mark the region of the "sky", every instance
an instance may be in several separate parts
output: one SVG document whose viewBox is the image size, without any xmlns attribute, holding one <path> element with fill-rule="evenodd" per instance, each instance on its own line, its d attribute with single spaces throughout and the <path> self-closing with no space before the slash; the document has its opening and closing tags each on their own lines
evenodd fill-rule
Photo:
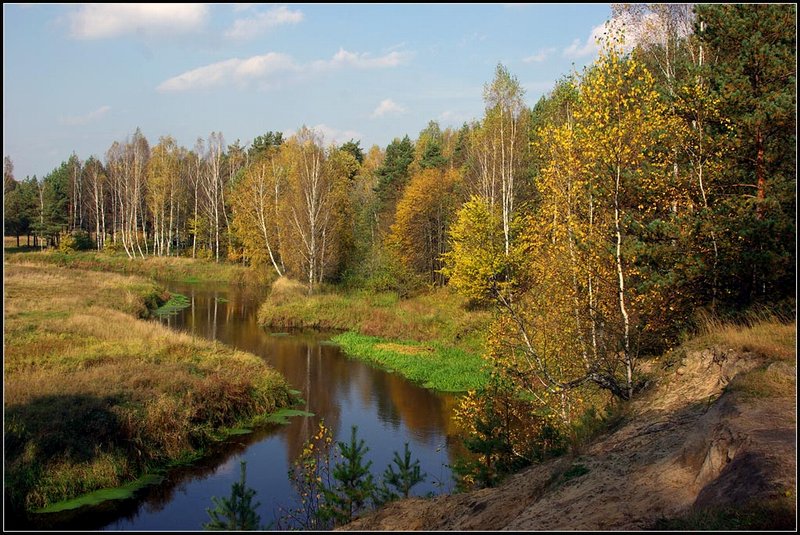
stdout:
<svg viewBox="0 0 800 535">
<path fill-rule="evenodd" d="M 412 139 L 433 119 L 444 128 L 480 118 L 484 112 L 483 87 L 492 80 L 498 62 L 504 64 L 525 89 L 525 101 L 532 106 L 559 78 L 592 62 L 598 54 L 594 39 L 612 13 L 609 4 L 193 4 L 45 5 L 3 4 L 3 154 L 13 160 L 15 178 L 46 175 L 74 152 L 83 160 L 92 155 L 102 158 L 113 141 L 123 141 L 139 127 L 153 146 L 161 136 L 170 135 L 189 149 L 212 132 L 221 132 L 229 145 L 238 139 L 243 146 L 267 131 L 282 131 L 286 138 L 305 124 L 323 134 L 326 143 L 342 143 L 355 138 L 365 150 L 374 144 L 384 147 L 395 138 L 408 134 Z"/>
</svg>

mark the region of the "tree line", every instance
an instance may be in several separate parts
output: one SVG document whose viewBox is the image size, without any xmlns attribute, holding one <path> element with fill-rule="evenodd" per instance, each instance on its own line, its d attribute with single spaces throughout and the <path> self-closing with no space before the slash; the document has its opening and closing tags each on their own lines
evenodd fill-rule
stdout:
<svg viewBox="0 0 800 535">
<path fill-rule="evenodd" d="M 281 132 L 268 132 L 245 147 L 214 132 L 187 150 L 165 135 L 152 147 L 138 128 L 128 139 L 113 142 L 103 158 L 73 156 L 42 179 L 14 180 L 11 159 L 4 162 L 5 235 L 34 236 L 34 245 L 58 245 L 65 233 L 88 233 L 97 249 L 123 250 L 130 257 L 182 255 L 251 264 L 303 281 L 311 292 L 324 282 L 409 294 L 427 286 L 448 284 L 468 296 L 474 306 L 495 306 L 500 313 L 487 348 L 503 387 L 526 396 L 509 395 L 521 419 L 534 402 L 553 408 L 560 421 L 570 421 L 580 405 L 572 393 L 590 383 L 624 400 L 635 394 L 637 356 L 668 348 L 702 306 L 723 313 L 762 303 L 787 303 L 795 294 L 796 236 L 796 7 L 788 5 L 615 5 L 614 14 L 639 41 L 631 51 L 623 47 L 623 37 L 610 25 L 598 59 L 580 73 L 568 74 L 530 109 L 518 79 L 500 64 L 484 91 L 485 112 L 479 120 L 443 131 L 434 120 L 412 140 L 407 136 L 365 151 L 355 139 L 341 145 L 325 145 L 319 133 L 304 127 L 286 140 Z"/>
</svg>

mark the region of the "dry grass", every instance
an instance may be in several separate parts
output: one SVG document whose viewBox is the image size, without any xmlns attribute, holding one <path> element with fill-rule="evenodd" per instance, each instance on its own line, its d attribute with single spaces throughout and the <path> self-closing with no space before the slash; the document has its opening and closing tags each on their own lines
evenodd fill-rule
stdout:
<svg viewBox="0 0 800 535">
<path fill-rule="evenodd" d="M 448 288 L 440 288 L 426 294 L 407 299 L 400 299 L 396 293 L 370 293 L 365 291 L 346 293 L 320 293 L 308 296 L 302 284 L 286 279 L 280 279 L 273 284 L 272 292 L 259 310 L 259 322 L 267 326 L 279 328 L 305 327 L 312 328 L 350 330 L 364 335 L 396 340 L 410 340 L 424 342 L 438 341 L 445 345 L 475 354 L 482 352 L 486 332 L 491 319 L 491 313 L 487 311 L 471 311 L 466 309 L 464 299 Z"/>
<path fill-rule="evenodd" d="M 788 398 L 796 396 L 796 319 L 789 320 L 766 313 L 752 313 L 745 319 L 737 323 L 725 322 L 709 316 L 702 318 L 702 327 L 697 337 L 684 343 L 687 349 L 701 349 L 714 347 L 722 351 L 733 351 L 754 353 L 764 359 L 764 364 L 749 372 L 737 375 L 728 386 L 729 390 L 740 393 L 747 398 Z"/>
<path fill-rule="evenodd" d="M 157 323 L 138 319 L 164 298 L 154 284 L 138 277 L 64 269 L 49 265 L 5 264 L 5 356 L 4 379 L 6 491 L 14 508 L 35 509 L 97 489 L 129 482 L 150 468 L 195 455 L 228 427 L 237 427 L 245 421 L 286 405 L 290 401 L 287 382 L 256 356 L 173 331 Z"/>
<path fill-rule="evenodd" d="M 724 350 L 730 349 L 747 352 L 754 352 L 770 360 L 783 361 L 796 361 L 796 320 L 785 321 L 781 318 L 767 314 L 754 314 L 748 319 L 737 324 L 725 322 L 711 317 L 703 318 L 701 331 L 698 337 L 689 344 L 693 346 L 698 344 L 708 347 L 716 346 Z"/>
<path fill-rule="evenodd" d="M 139 275 L 160 280 L 175 280 L 187 282 L 204 282 L 263 283 L 272 281 L 271 270 L 251 268 L 236 264 L 183 257 L 160 257 L 152 256 L 130 259 L 124 252 L 90 251 L 65 252 L 52 250 L 25 252 L 21 250 L 7 255 L 6 261 L 10 263 L 37 263 L 97 271 Z"/>
</svg>

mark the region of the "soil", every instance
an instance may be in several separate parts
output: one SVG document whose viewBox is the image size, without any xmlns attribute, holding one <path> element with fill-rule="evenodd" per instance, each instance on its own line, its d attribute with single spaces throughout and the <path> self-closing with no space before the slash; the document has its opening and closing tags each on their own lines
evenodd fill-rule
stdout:
<svg viewBox="0 0 800 535">
<path fill-rule="evenodd" d="M 659 519 L 679 518 L 698 508 L 737 506 L 788 496 L 796 497 L 796 395 L 755 396 L 726 387 L 735 376 L 766 365 L 790 378 L 796 394 L 796 362 L 771 363 L 756 354 L 712 349 L 688 354 L 670 369 L 657 371 L 661 379 L 636 401 L 631 402 L 625 421 L 582 451 L 545 462 L 511 476 L 498 487 L 429 499 L 413 498 L 396 502 L 341 529 L 358 530 L 636 530 L 652 528 Z M 564 476 L 572 468 L 573 477 Z"/>
</svg>

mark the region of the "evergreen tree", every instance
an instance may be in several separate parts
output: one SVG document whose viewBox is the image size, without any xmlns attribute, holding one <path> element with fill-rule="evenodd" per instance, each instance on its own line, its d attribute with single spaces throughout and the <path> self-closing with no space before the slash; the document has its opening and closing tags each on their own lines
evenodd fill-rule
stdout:
<svg viewBox="0 0 800 535">
<path fill-rule="evenodd" d="M 337 525 L 348 523 L 357 517 L 358 513 L 365 509 L 375 492 L 376 488 L 370 469 L 372 461 L 364 462 L 364 457 L 369 449 L 362 440 L 357 440 L 357 426 L 353 426 L 349 444 L 342 442 L 338 443 L 342 460 L 335 465 L 332 472 L 335 481 L 332 487 L 324 489 L 325 505 L 322 512 L 324 517 L 332 520 Z"/>
<path fill-rule="evenodd" d="M 402 459 L 397 451 L 394 452 L 393 464 L 397 467 L 398 471 L 396 473 L 391 463 L 385 471 L 383 475 L 383 484 L 378 493 L 378 502 L 385 503 L 401 497 L 408 498 L 411 488 L 417 484 L 424 481 L 427 474 L 421 472 L 420 463 L 418 459 L 411 461 L 411 454 L 407 441 L 404 445 L 404 453 Z"/>
<path fill-rule="evenodd" d="M 246 487 L 246 462 L 242 461 L 241 466 L 240 481 L 232 485 L 230 498 L 222 498 L 212 497 L 212 502 L 216 505 L 215 509 L 205 509 L 212 520 L 202 526 L 207 530 L 260 530 L 260 517 L 256 511 L 260 503 L 251 503 L 257 491 Z"/>
<path fill-rule="evenodd" d="M 710 4 L 697 6 L 699 37 L 706 49 L 706 55 L 716 60 L 705 65 L 712 92 L 720 99 L 722 115 L 730 120 L 735 136 L 731 136 L 726 169 L 727 178 L 720 185 L 720 203 L 723 258 L 719 262 L 728 269 L 726 285 L 734 306 L 739 308 L 755 301 L 776 301 L 795 292 L 796 245 L 796 6 L 775 4 Z"/>
<path fill-rule="evenodd" d="M 414 161 L 414 146 L 407 134 L 402 140 L 396 139 L 387 146 L 386 153 L 383 163 L 376 171 L 377 183 L 376 192 L 380 200 L 386 205 L 393 205 L 409 178 L 408 166 Z"/>
<path fill-rule="evenodd" d="M 364 162 L 364 153 L 360 145 L 360 141 L 355 141 L 352 139 L 340 146 L 340 149 L 351 154 L 355 158 L 359 165 Z"/>
</svg>

